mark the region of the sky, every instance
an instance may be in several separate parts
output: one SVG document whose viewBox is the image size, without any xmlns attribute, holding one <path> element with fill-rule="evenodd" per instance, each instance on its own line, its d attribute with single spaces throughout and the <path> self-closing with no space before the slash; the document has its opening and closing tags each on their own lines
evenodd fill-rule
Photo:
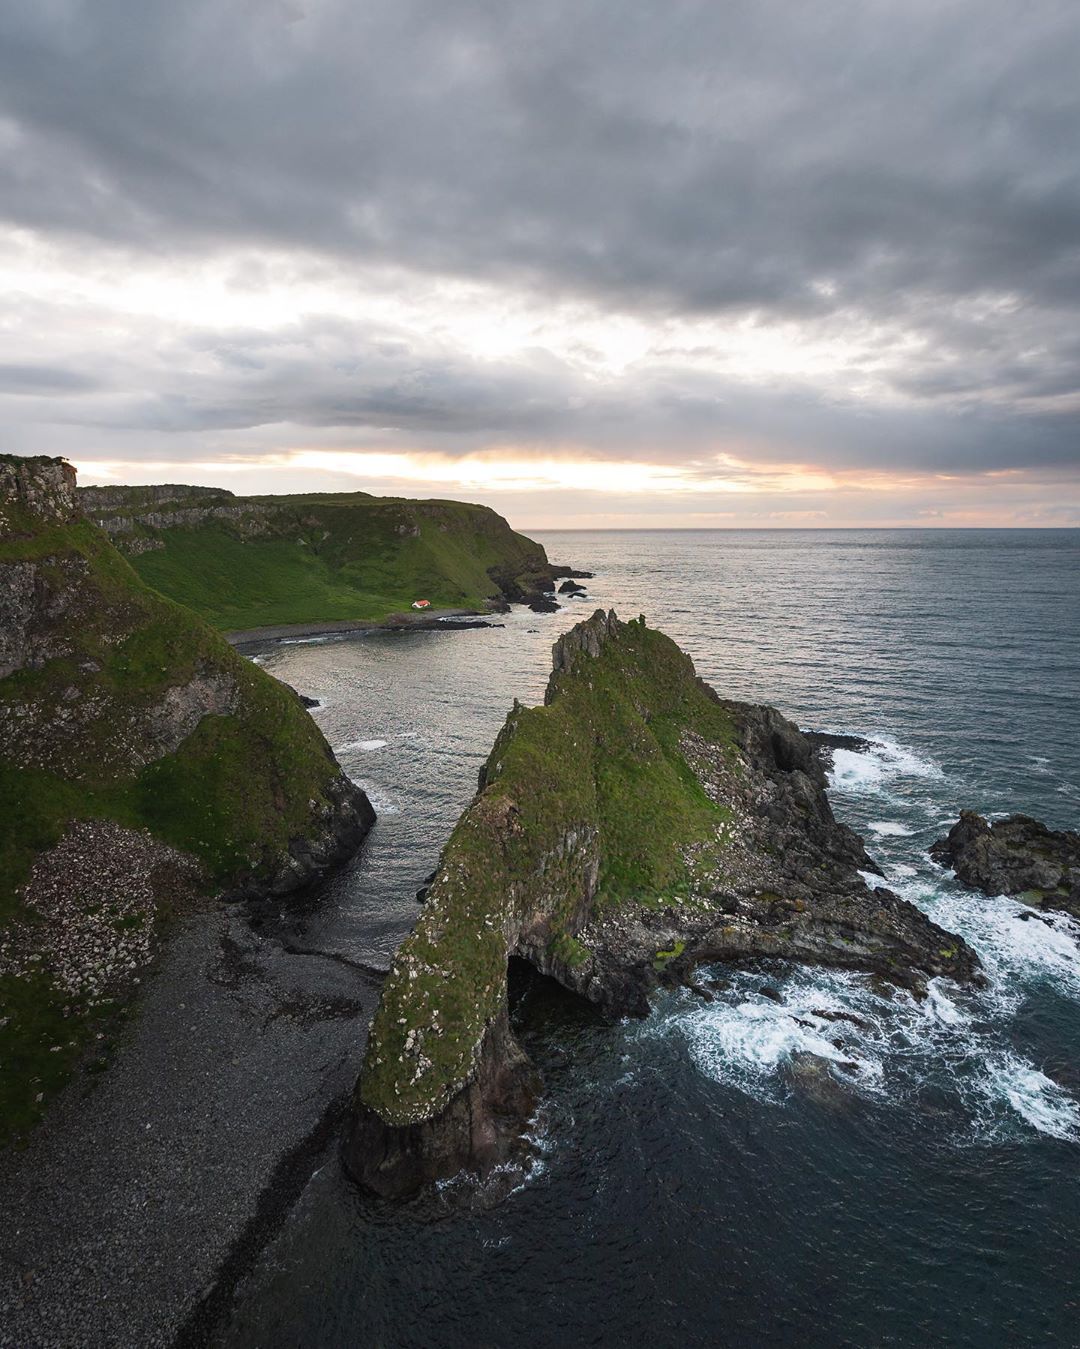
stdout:
<svg viewBox="0 0 1080 1349">
<path fill-rule="evenodd" d="M 519 527 L 1080 526 L 1080 7 L 1072 0 L 664 0 L 6 0 L 0 8 L 0 450 L 69 456 L 84 482 L 194 482 L 249 492 L 353 490 L 486 501 Z"/>
</svg>

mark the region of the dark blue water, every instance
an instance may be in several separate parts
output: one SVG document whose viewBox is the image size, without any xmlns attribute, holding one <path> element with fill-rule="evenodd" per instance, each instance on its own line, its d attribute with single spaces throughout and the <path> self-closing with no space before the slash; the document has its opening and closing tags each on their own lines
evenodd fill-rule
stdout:
<svg viewBox="0 0 1080 1349">
<path fill-rule="evenodd" d="M 784 1003 L 761 997 L 762 972 L 738 973 L 716 1004 L 667 993 L 647 1021 L 612 1025 L 541 983 L 527 989 L 518 1011 L 524 1039 L 546 1075 L 540 1160 L 530 1180 L 498 1207 L 468 1209 L 455 1202 L 394 1210 L 359 1197 L 330 1156 L 245 1285 L 225 1340 L 240 1345 L 1067 1345 L 1080 1342 L 1080 930 L 1066 918 L 1032 919 L 1017 901 L 968 894 L 927 859 L 925 850 L 966 805 L 991 813 L 1021 810 L 1074 829 L 1080 817 L 1080 531 L 545 533 L 551 557 L 597 570 L 590 598 L 550 617 L 515 611 L 503 628 L 288 646 L 267 654 L 265 666 L 326 703 L 316 714 L 349 771 L 369 789 L 381 816 L 364 856 L 332 886 L 307 936 L 360 959 L 386 961 L 417 912 L 412 897 L 474 789 L 476 773 L 512 700 L 540 698 L 556 633 L 597 604 L 646 617 L 690 650 L 701 674 L 727 696 L 774 703 L 803 726 L 861 733 L 875 742 L 867 754 L 838 754 L 832 792 L 835 812 L 862 831 L 893 886 L 976 946 L 992 979 L 977 995 L 938 980 L 923 1004 L 848 974 L 768 970 Z"/>
</svg>

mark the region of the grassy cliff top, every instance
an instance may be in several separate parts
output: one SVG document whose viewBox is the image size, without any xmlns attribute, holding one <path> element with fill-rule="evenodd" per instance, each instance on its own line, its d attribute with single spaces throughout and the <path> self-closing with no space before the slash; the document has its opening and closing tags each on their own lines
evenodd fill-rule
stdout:
<svg viewBox="0 0 1080 1349">
<path fill-rule="evenodd" d="M 487 762 L 480 794 L 458 823 L 445 850 L 419 922 L 399 952 L 376 1013 L 360 1085 L 360 1099 L 391 1125 L 427 1119 L 469 1080 L 484 1033 L 505 997 L 507 951 L 523 928 L 539 925 L 561 959 L 570 963 L 588 956 L 574 935 L 589 918 L 620 906 L 654 907 L 689 898 L 693 879 L 684 858 L 690 845 L 712 846 L 726 811 L 708 799 L 679 749 L 680 737 L 689 729 L 713 744 L 730 745 L 730 716 L 697 680 L 691 660 L 669 638 L 640 621 L 624 623 L 600 611 L 556 643 L 555 666 L 544 707 L 513 707 Z"/>
<path fill-rule="evenodd" d="M 142 578 L 162 593 L 193 608 L 218 629 L 235 630 L 302 622 L 381 619 L 407 609 L 419 597 L 435 606 L 484 610 L 500 593 L 502 582 L 547 570 L 547 557 L 539 544 L 512 530 L 505 520 L 489 507 L 454 501 L 381 498 L 362 493 L 237 497 L 222 490 L 167 485 L 149 488 L 88 488 L 80 493 L 85 508 L 112 536 Z"/>
<path fill-rule="evenodd" d="M 0 1135 L 26 1128 L 38 1111 L 36 1080 L 55 1086 L 81 1047 L 77 1022 L 48 978 L 45 955 L 33 981 L 4 966 L 4 939 L 18 927 L 25 938 L 41 920 L 24 902 L 24 889 L 36 861 L 56 846 L 74 821 L 109 821 L 132 830 L 142 829 L 199 862 L 206 884 L 215 888 L 258 882 L 290 865 L 292 843 L 315 837 L 340 791 L 340 771 L 315 723 L 290 691 L 237 654 L 197 615 L 150 589 L 100 530 L 75 508 L 73 471 L 58 460 L 0 462 L 0 828 L 0 1063 Z M 71 894 L 78 900 L 80 877 L 74 871 Z"/>
</svg>

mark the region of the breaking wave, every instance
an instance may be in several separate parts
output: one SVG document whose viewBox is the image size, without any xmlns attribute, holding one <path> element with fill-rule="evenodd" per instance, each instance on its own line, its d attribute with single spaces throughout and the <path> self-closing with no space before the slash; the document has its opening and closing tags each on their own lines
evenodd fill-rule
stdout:
<svg viewBox="0 0 1080 1349">
<path fill-rule="evenodd" d="M 792 968 L 766 978 L 759 973 L 714 970 L 713 1001 L 707 1004 L 686 991 L 672 996 L 663 1013 L 630 1034 L 680 1038 L 699 1073 L 776 1106 L 804 1096 L 838 1105 L 861 1098 L 911 1104 L 929 1091 L 947 1101 L 957 1140 L 987 1142 L 1035 1134 L 1080 1142 L 1080 1102 L 1009 1042 L 1013 1020 L 1033 990 L 1050 984 L 1059 995 L 1080 1003 L 1080 924 L 1065 914 L 1040 912 L 1012 898 L 992 898 L 965 889 L 926 856 L 927 842 L 950 816 L 951 803 L 940 789 L 932 798 L 911 791 L 913 784 L 945 782 L 942 770 L 932 761 L 892 741 L 880 741 L 864 752 L 836 750 L 830 784 L 840 813 L 872 836 L 890 888 L 929 914 L 942 927 L 962 935 L 977 952 L 988 980 L 986 989 L 966 989 L 942 979 L 932 980 L 922 1000 L 905 991 L 889 989 L 868 976 L 839 971 Z M 893 819 L 860 819 L 884 795 L 897 804 Z"/>
</svg>

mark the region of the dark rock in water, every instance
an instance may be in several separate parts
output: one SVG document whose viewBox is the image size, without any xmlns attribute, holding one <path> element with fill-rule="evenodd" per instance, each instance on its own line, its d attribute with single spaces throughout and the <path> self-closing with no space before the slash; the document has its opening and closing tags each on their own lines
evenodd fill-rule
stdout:
<svg viewBox="0 0 1080 1349">
<path fill-rule="evenodd" d="M 571 595 L 578 594 L 586 594 L 586 587 L 578 584 L 572 580 L 566 580 L 558 588 L 558 593 Z"/>
<path fill-rule="evenodd" d="M 872 1029 L 871 1023 L 865 1019 L 849 1012 L 827 1009 L 812 1009 L 812 1015 L 831 1022 L 845 1021 L 864 1031 L 868 1031 Z"/>
<path fill-rule="evenodd" d="M 483 619 L 463 619 L 436 619 L 432 626 L 432 630 L 444 631 L 448 630 L 453 631 L 486 628 L 500 628 L 506 625 L 487 621 Z"/>
<path fill-rule="evenodd" d="M 963 811 L 947 837 L 934 842 L 929 854 L 937 863 L 951 868 L 963 883 L 990 895 L 1012 895 L 1035 907 L 1062 910 L 1080 918 L 1080 834 L 1070 831 L 1053 831 L 1033 818 L 1017 814 L 990 824 L 974 811 Z"/>
<path fill-rule="evenodd" d="M 848 1060 L 834 1062 L 807 1051 L 799 1051 L 792 1055 L 788 1070 L 793 1083 L 804 1094 L 819 1104 L 834 1109 L 851 1103 L 850 1094 L 837 1079 L 833 1071 L 834 1067 L 853 1074 L 859 1067 L 854 1061 Z"/>
<path fill-rule="evenodd" d="M 321 706 L 320 700 L 312 698 L 299 692 L 299 691 L 285 681 L 279 679 L 278 682 L 298 699 L 304 707 L 310 709 Z"/>
<path fill-rule="evenodd" d="M 529 609 L 534 612 L 541 613 L 549 613 L 558 612 L 561 607 L 555 600 L 545 596 L 541 596 L 529 600 L 527 603 Z"/>
<path fill-rule="evenodd" d="M 562 566 L 552 566 L 550 570 L 551 576 L 555 579 L 561 578 L 592 579 L 596 574 L 591 571 L 583 570 Z"/>
<path fill-rule="evenodd" d="M 779 990 L 770 985 L 761 985 L 758 990 L 760 995 L 778 1004 L 782 1004 L 784 1000 L 782 995 Z"/>
<path fill-rule="evenodd" d="M 558 638 L 543 708 L 513 707 L 480 776 L 479 793 L 449 838 L 413 934 L 402 944 L 382 990 L 354 1103 L 354 1125 L 344 1158 L 360 1183 L 383 1194 L 399 1194 L 463 1170 L 484 1174 L 513 1143 L 524 1130 L 533 1086 L 507 1024 L 508 963 L 520 959 L 613 1016 L 646 1015 L 656 987 L 684 985 L 699 965 L 791 961 L 873 972 L 915 991 L 937 974 L 978 981 L 978 960 L 969 947 L 891 891 L 869 887 L 862 873 L 872 865 L 858 836 L 833 818 L 820 759 L 804 736 L 775 709 L 722 699 L 697 678 L 690 658 L 663 634 L 599 611 Z"/>
<path fill-rule="evenodd" d="M 847 750 L 854 753 L 865 753 L 873 748 L 872 742 L 858 736 L 836 733 L 804 730 L 802 733 L 815 751 L 824 768 L 828 771 L 833 765 L 834 751 L 838 749 Z"/>
<path fill-rule="evenodd" d="M 707 1002 L 711 1003 L 716 1000 L 716 994 L 704 985 L 693 980 L 688 979 L 685 983 L 685 987 L 696 996 Z"/>
</svg>

